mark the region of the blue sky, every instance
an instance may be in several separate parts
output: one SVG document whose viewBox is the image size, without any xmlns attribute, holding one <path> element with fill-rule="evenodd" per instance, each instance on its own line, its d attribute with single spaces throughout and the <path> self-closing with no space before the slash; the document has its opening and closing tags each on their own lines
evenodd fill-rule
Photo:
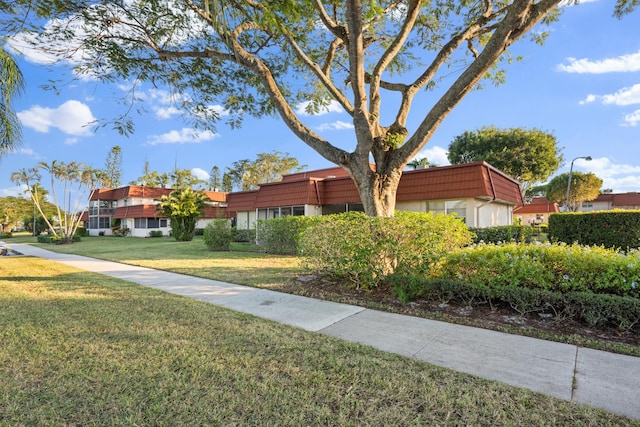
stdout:
<svg viewBox="0 0 640 427">
<path fill-rule="evenodd" d="M 446 149 L 454 137 L 468 130 L 476 130 L 483 126 L 538 128 L 554 134 L 563 150 L 565 163 L 557 173 L 567 172 L 572 158 L 591 155 L 592 161 L 577 160 L 573 166 L 576 171 L 593 172 L 604 180 L 604 186 L 617 192 L 640 191 L 640 31 L 640 10 L 620 20 L 612 17 L 613 1 L 596 0 L 569 7 L 552 27 L 550 37 L 543 47 L 525 41 L 512 47 L 512 53 L 523 56 L 523 60 L 508 67 L 506 83 L 496 88 L 487 83 L 483 90 L 474 91 L 449 115 L 420 155 L 440 165 L 446 165 Z M 41 161 L 79 161 L 101 169 L 110 148 L 119 144 L 123 153 L 123 183 L 127 184 L 141 175 L 147 159 L 152 170 L 169 173 L 174 167 L 189 169 L 205 180 L 214 164 L 223 170 L 237 160 L 255 158 L 256 154 L 276 150 L 289 153 L 310 169 L 333 166 L 296 138 L 277 118 L 247 119 L 240 130 L 232 130 L 221 124 L 215 133 L 195 133 L 180 120 L 168 102 L 169 94 L 163 90 L 144 91 L 147 114 L 135 116 L 136 131 L 131 137 L 124 137 L 107 127 L 94 131 L 86 124 L 96 119 L 114 118 L 127 108 L 117 101 L 123 93 L 117 85 L 107 86 L 91 81 L 72 81 L 57 93 L 40 88 L 51 79 L 68 78 L 68 70 L 46 68 L 40 62 L 42 58 L 21 56 L 19 62 L 27 83 L 26 93 L 13 104 L 23 125 L 23 142 L 20 148 L 0 160 L 0 196 L 19 195 L 24 191 L 9 180 L 13 171 L 34 166 Z M 305 117 L 305 121 L 324 137 L 343 148 L 352 149 L 354 137 L 348 115 L 337 108 L 320 115 Z M 421 106 L 415 103 L 414 115 Z"/>
</svg>

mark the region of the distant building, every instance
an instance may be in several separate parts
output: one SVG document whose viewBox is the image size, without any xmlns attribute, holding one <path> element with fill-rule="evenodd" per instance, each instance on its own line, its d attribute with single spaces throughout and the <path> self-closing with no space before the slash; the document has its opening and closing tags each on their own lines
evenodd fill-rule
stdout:
<svg viewBox="0 0 640 427">
<path fill-rule="evenodd" d="M 512 224 L 514 208 L 523 204 L 519 182 L 484 162 L 474 162 L 465 164 L 412 170 L 403 172 L 396 196 L 396 208 L 400 210 L 449 214 L 455 214 L 471 227 L 483 227 Z M 261 184 L 258 190 L 228 193 L 218 192 L 205 192 L 211 202 L 196 227 L 204 228 L 212 219 L 222 217 L 230 218 L 239 229 L 254 229 L 256 220 L 289 216 L 316 216 L 351 211 L 362 211 L 363 207 L 355 184 L 343 167 L 334 167 L 320 170 L 301 172 L 285 175 L 281 181 Z M 90 195 L 89 208 L 83 218 L 90 235 L 111 235 L 115 226 L 128 228 L 132 237 L 147 237 L 150 231 L 158 230 L 167 236 L 170 232 L 169 220 L 157 210 L 157 199 L 170 193 L 173 189 L 136 186 L 127 186 L 116 189 L 97 189 Z"/>
<path fill-rule="evenodd" d="M 475 162 L 464 164 L 404 171 L 396 195 L 396 208 L 400 210 L 451 214 L 456 213 L 469 227 L 483 227 L 512 224 L 513 208 L 523 204 L 519 182 L 484 162 Z M 342 167 L 295 173 L 284 176 L 281 181 L 260 185 L 259 190 L 227 193 L 227 208 L 230 217 L 234 218 L 239 229 L 253 229 L 256 220 L 292 215 L 316 216 L 351 211 L 363 211 L 362 203 L 355 184 Z"/>
<path fill-rule="evenodd" d="M 640 192 L 617 193 L 607 192 L 599 195 L 595 200 L 582 202 L 583 203 L 578 210 L 584 212 L 601 210 L 622 209 L 628 209 L 633 210 L 640 209 Z"/>
<path fill-rule="evenodd" d="M 170 231 L 168 218 L 158 212 L 156 199 L 169 194 L 174 190 L 167 188 L 157 188 L 132 185 L 115 189 L 96 189 L 90 194 L 89 208 L 82 218 L 85 222 L 85 227 L 91 236 L 110 235 L 117 228 L 128 228 L 131 236 L 138 237 L 148 237 L 150 231 L 160 231 L 165 235 L 169 235 Z M 195 227 L 203 228 L 214 218 L 226 216 L 226 193 L 218 192 L 204 192 L 207 196 L 209 201 L 204 213 Z"/>
<path fill-rule="evenodd" d="M 523 225 L 545 224 L 548 223 L 549 214 L 560 212 L 559 208 L 557 203 L 553 203 L 542 197 L 535 197 L 528 203 L 514 208 L 514 217 L 520 219 Z"/>
</svg>

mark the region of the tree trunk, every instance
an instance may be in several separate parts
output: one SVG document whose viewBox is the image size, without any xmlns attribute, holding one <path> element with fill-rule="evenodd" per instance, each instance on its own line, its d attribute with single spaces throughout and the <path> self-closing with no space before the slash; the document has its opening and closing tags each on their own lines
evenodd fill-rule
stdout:
<svg viewBox="0 0 640 427">
<path fill-rule="evenodd" d="M 375 171 L 370 168 L 368 163 L 360 166 L 356 162 L 343 165 L 350 174 L 356 185 L 362 202 L 365 213 L 370 216 L 389 217 L 393 217 L 396 205 L 396 194 L 402 172 L 402 168 L 393 169 L 384 164 L 378 163 L 375 167 Z"/>
</svg>

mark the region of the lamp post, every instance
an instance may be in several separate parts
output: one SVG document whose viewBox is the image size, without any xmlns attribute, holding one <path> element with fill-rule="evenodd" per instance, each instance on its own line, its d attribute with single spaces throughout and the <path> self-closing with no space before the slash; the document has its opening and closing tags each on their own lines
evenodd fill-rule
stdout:
<svg viewBox="0 0 640 427">
<path fill-rule="evenodd" d="M 577 157 L 573 159 L 571 163 L 569 175 L 566 196 L 566 206 L 565 204 L 566 211 L 569 211 L 569 202 L 570 192 L 572 177 L 573 163 L 574 165 L 575 160 L 581 159 L 585 159 L 585 160 L 589 161 L 593 160 L 591 156 L 586 156 L 582 157 Z"/>
</svg>

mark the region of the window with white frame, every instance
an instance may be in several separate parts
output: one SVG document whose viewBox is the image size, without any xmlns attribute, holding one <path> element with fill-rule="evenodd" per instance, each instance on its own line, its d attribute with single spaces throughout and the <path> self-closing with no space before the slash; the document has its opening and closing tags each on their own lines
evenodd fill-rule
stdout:
<svg viewBox="0 0 640 427">
<path fill-rule="evenodd" d="M 455 213 L 459 218 L 466 218 L 466 200 L 449 200 L 447 201 L 432 201 L 428 202 L 428 211 L 437 214 L 451 214 Z"/>
</svg>

